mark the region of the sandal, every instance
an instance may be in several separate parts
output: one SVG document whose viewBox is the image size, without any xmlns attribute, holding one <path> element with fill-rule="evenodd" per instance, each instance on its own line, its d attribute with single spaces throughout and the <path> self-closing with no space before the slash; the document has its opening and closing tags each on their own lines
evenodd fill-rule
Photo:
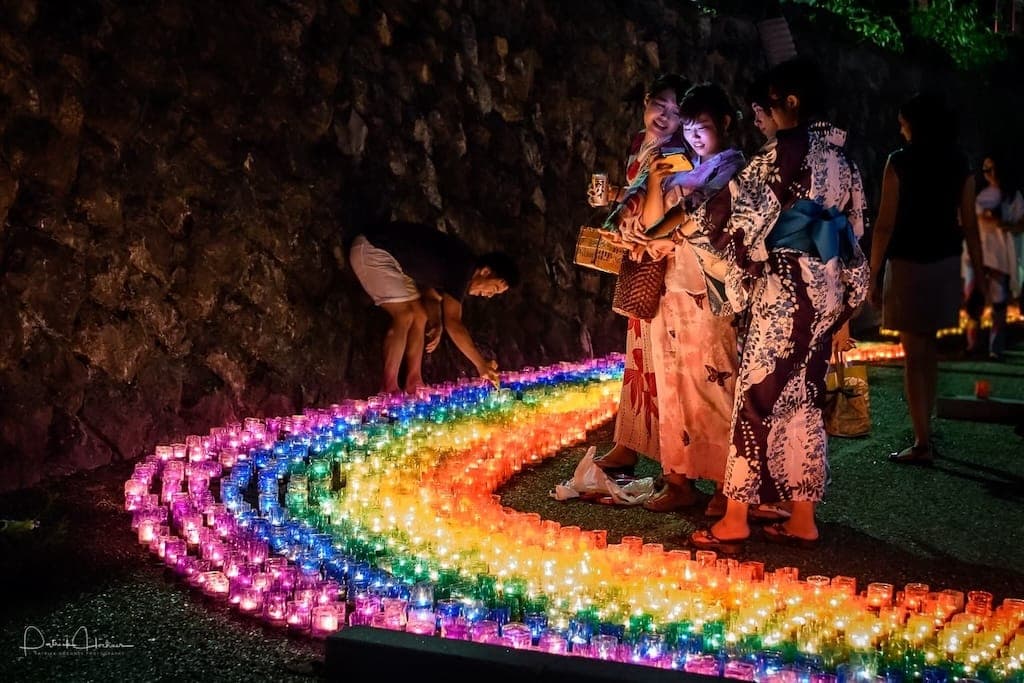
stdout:
<svg viewBox="0 0 1024 683">
<path fill-rule="evenodd" d="M 688 541 L 691 546 L 700 550 L 712 550 L 724 554 L 735 554 L 741 551 L 748 538 L 747 537 L 732 539 L 723 539 L 716 536 L 709 526 L 707 528 L 696 531 L 688 537 Z"/>
<path fill-rule="evenodd" d="M 923 446 L 913 445 L 904 449 L 898 453 L 890 453 L 888 457 L 890 462 L 901 464 L 931 465 L 935 458 L 934 449 L 929 445 Z"/>
<path fill-rule="evenodd" d="M 815 548 L 819 543 L 820 537 L 812 539 L 801 537 L 793 534 L 786 529 L 783 523 L 777 522 L 764 527 L 764 533 L 766 538 L 769 542 L 807 549 Z"/>
<path fill-rule="evenodd" d="M 693 506 L 698 502 L 698 498 L 694 491 L 677 486 L 666 484 L 647 499 L 641 506 L 645 509 L 656 512 L 670 512 Z"/>
<path fill-rule="evenodd" d="M 766 522 L 780 522 L 788 520 L 791 516 L 790 512 L 781 506 L 773 504 L 760 504 L 749 507 L 748 517 L 751 521 Z"/>
</svg>

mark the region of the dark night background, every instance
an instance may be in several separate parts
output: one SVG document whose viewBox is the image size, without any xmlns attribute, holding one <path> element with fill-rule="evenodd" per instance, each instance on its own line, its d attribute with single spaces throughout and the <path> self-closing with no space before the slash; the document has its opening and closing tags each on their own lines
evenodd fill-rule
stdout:
<svg viewBox="0 0 1024 683">
<path fill-rule="evenodd" d="M 639 125 L 642 88 L 657 71 L 678 71 L 693 80 L 717 80 L 749 112 L 742 97 L 755 74 L 766 66 L 756 27 L 763 3 L 722 2 L 713 16 L 689 2 L 586 0 L 454 0 L 437 2 L 332 0 L 119 2 L 8 0 L 0 8 L 0 489 L 21 488 L 46 477 L 140 456 L 153 447 L 249 415 L 280 415 L 368 394 L 376 388 L 385 315 L 373 308 L 346 266 L 343 242 L 364 222 L 382 216 L 436 223 L 482 250 L 505 248 L 519 260 L 526 284 L 501 299 L 469 304 L 467 318 L 479 345 L 507 368 L 620 350 L 624 323 L 609 310 L 612 281 L 572 265 L 576 228 L 592 217 L 584 195 L 590 172 L 605 170 L 620 179 L 628 138 Z M 940 86 L 958 109 L 966 147 L 975 165 L 990 146 L 1020 151 L 1024 94 L 1012 72 L 1020 54 L 999 66 L 965 73 L 933 46 L 910 43 L 899 56 L 864 42 L 837 19 L 808 20 L 799 6 L 785 4 L 800 53 L 815 57 L 831 77 L 836 122 L 850 129 L 850 146 L 874 198 L 886 155 L 897 142 L 896 106 L 921 86 Z M 448 343 L 425 366 L 428 382 L 452 378 L 470 369 Z M 759 141 L 748 118 L 739 143 L 751 151 Z"/>
</svg>

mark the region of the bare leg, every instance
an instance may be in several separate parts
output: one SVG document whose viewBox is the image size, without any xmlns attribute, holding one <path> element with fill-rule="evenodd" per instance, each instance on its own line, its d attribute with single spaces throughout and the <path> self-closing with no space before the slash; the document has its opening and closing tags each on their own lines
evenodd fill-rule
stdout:
<svg viewBox="0 0 1024 683">
<path fill-rule="evenodd" d="M 905 353 L 904 387 L 915 438 L 915 448 L 928 448 L 930 441 L 930 419 L 935 406 L 937 379 L 937 343 L 934 335 L 924 335 L 905 332 L 901 332 L 901 340 Z"/>
<path fill-rule="evenodd" d="M 638 460 L 638 456 L 637 451 L 617 443 L 610 450 L 594 459 L 595 464 L 604 469 L 635 465 Z"/>
<path fill-rule="evenodd" d="M 815 520 L 815 502 L 809 501 L 792 501 L 792 515 L 788 521 L 783 523 L 783 527 L 786 531 L 794 536 L 809 540 L 817 539 L 819 535 Z"/>
<path fill-rule="evenodd" d="M 711 531 L 718 539 L 739 539 L 748 537 L 750 533 L 748 521 L 748 504 L 728 498 L 725 515 L 718 522 L 711 527 Z"/>
<path fill-rule="evenodd" d="M 410 329 L 414 320 L 413 302 L 402 302 L 400 303 L 385 303 L 380 305 L 392 318 L 391 326 L 385 336 L 383 344 L 384 372 L 381 390 L 390 393 L 399 391 L 398 376 L 401 364 L 405 351 Z"/>
<path fill-rule="evenodd" d="M 427 312 L 420 301 L 411 302 L 413 309 L 413 318 L 408 333 L 405 349 L 406 376 L 405 391 L 411 394 L 424 384 L 422 377 L 422 360 L 425 343 L 425 330 L 427 319 Z"/>
</svg>

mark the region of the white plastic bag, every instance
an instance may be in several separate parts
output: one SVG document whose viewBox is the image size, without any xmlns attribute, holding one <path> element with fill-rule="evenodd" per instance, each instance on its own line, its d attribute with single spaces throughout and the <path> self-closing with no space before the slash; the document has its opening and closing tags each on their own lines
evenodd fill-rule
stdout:
<svg viewBox="0 0 1024 683">
<path fill-rule="evenodd" d="M 557 500 L 564 501 L 584 496 L 591 497 L 607 496 L 613 505 L 640 505 L 654 493 L 654 479 L 650 477 L 633 481 L 621 487 L 593 462 L 597 447 L 591 446 L 577 466 L 572 479 L 557 485 L 549 495 Z"/>
</svg>

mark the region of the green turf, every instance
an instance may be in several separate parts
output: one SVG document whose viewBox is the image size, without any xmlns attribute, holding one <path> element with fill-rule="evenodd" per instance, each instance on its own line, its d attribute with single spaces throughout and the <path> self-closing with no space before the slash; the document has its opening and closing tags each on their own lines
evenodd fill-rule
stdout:
<svg viewBox="0 0 1024 683">
<path fill-rule="evenodd" d="M 40 529 L 0 534 L 0 597 L 2 601 L 0 681 L 260 680 L 290 680 L 314 677 L 319 670 L 323 647 L 264 627 L 210 603 L 169 576 L 148 553 L 135 544 L 121 507 L 122 485 L 131 472 L 131 463 L 121 463 L 56 481 L 47 486 L 0 497 L 0 518 L 40 518 Z M 1024 441 L 1007 426 L 937 420 L 938 461 L 930 468 L 892 465 L 884 456 L 909 444 L 910 434 L 901 392 L 901 367 L 872 367 L 870 374 L 874 431 L 869 438 L 831 441 L 832 484 L 820 509 L 822 544 L 814 552 L 767 545 L 756 533 L 742 557 L 763 560 L 768 567 L 797 566 L 802 574 L 853 575 L 862 586 L 871 581 L 928 583 L 934 588 L 987 589 L 998 597 L 1024 596 L 1024 486 Z M 704 521 L 698 509 L 689 514 L 660 514 L 583 502 L 556 502 L 547 495 L 555 484 L 569 478 L 585 447 L 580 445 L 516 477 L 499 491 L 505 504 L 568 524 L 608 529 L 610 543 L 627 534 L 679 548 L 681 537 Z M 994 396 L 1024 398 L 1024 352 L 1011 352 L 1005 364 L 944 362 L 941 369 L 940 395 L 968 395 L 978 377 L 991 380 Z M 35 625 L 49 638 L 71 637 L 82 625 L 103 642 L 134 645 L 115 654 L 81 651 L 67 655 L 21 654 L 26 627 Z M 611 426 L 592 432 L 589 442 L 603 449 L 610 445 Z M 657 474 L 657 465 L 644 460 L 640 473 Z"/>
</svg>

